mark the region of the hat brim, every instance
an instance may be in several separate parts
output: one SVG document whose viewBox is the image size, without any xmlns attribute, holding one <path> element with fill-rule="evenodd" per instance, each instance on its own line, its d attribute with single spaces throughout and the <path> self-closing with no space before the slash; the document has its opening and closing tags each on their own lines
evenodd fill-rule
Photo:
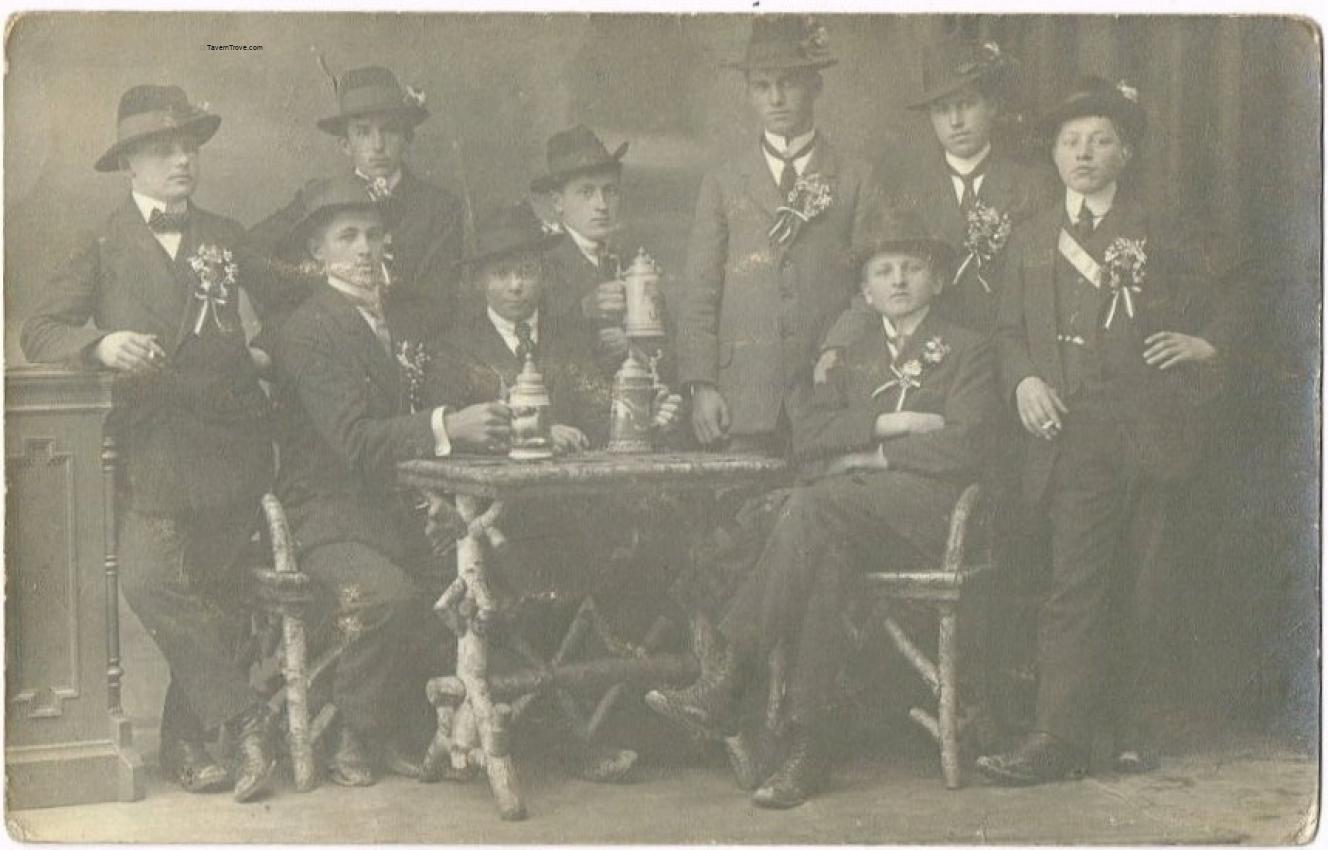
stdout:
<svg viewBox="0 0 1328 850">
<path fill-rule="evenodd" d="M 172 127 L 136 134 L 119 140 L 97 159 L 93 166 L 96 171 L 104 173 L 115 172 L 121 170 L 121 157 L 126 150 L 142 142 L 156 137 L 183 133 L 193 136 L 200 146 L 210 140 L 216 133 L 221 123 L 221 117 L 210 113 L 201 113 Z"/>
<path fill-rule="evenodd" d="M 430 115 L 427 109 L 421 106 L 403 105 L 399 107 L 371 108 L 319 119 L 315 125 L 322 131 L 331 135 L 340 136 L 344 135 L 346 126 L 349 120 L 366 115 L 377 114 L 391 114 L 403 116 L 411 130 L 427 119 Z"/>
<path fill-rule="evenodd" d="M 565 234 L 559 233 L 549 233 L 530 241 L 517 244 L 465 258 L 456 264 L 459 269 L 474 269 L 488 262 L 492 261 L 524 251 L 542 253 L 552 248 Z"/>
<path fill-rule="evenodd" d="M 854 252 L 854 265 L 859 274 L 855 279 L 855 287 L 860 281 L 860 275 L 862 268 L 871 258 L 880 254 L 894 252 L 923 255 L 931 258 L 934 264 L 952 268 L 957 258 L 957 253 L 954 247 L 946 242 L 934 239 L 909 239 L 893 241 L 877 241 L 862 247 Z"/>
<path fill-rule="evenodd" d="M 1000 83 L 1005 81 L 1009 73 L 1009 67 L 995 66 L 954 79 L 944 84 L 925 91 L 917 98 L 906 105 L 907 109 L 917 111 L 925 110 L 938 100 L 944 98 L 987 79 Z"/>
<path fill-rule="evenodd" d="M 282 246 L 303 248 L 303 243 L 308 239 L 316 225 L 345 210 L 364 208 L 378 210 L 378 205 L 372 200 L 367 197 L 364 202 L 330 204 L 319 208 L 301 218 L 291 229 L 288 235 L 281 242 Z"/>
<path fill-rule="evenodd" d="M 1052 110 L 1042 119 L 1044 134 L 1048 140 L 1054 140 L 1065 122 L 1087 116 L 1102 116 L 1112 119 L 1126 136 L 1128 141 L 1136 143 L 1142 139 L 1147 127 L 1146 115 L 1142 107 L 1124 99 L 1104 92 L 1093 92 L 1068 100 Z"/>
<path fill-rule="evenodd" d="M 610 154 L 608 159 L 543 175 L 531 181 L 530 188 L 532 192 L 545 192 L 554 190 L 572 178 L 605 169 L 612 168 L 622 169 L 622 159 L 629 147 L 629 142 L 624 141 Z"/>
<path fill-rule="evenodd" d="M 720 67 L 740 71 L 766 70 L 770 71 L 800 69 L 821 70 L 838 64 L 838 59 L 830 57 L 815 59 L 796 57 L 788 57 L 754 61 L 745 58 L 720 62 Z"/>
</svg>

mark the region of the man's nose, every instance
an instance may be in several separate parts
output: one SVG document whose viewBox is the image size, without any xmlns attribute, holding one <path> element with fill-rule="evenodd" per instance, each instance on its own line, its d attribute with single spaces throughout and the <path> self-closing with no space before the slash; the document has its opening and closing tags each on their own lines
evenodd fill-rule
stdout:
<svg viewBox="0 0 1328 850">
<path fill-rule="evenodd" d="M 385 141 L 385 136 L 380 130 L 373 130 L 370 136 L 370 143 L 373 149 L 380 152 L 384 147 Z"/>
<path fill-rule="evenodd" d="M 958 128 L 962 126 L 964 122 L 962 112 L 957 105 L 955 106 L 950 106 L 948 112 L 948 119 L 949 123 L 952 128 Z"/>
<path fill-rule="evenodd" d="M 1084 160 L 1089 160 L 1092 158 L 1093 152 L 1091 144 L 1084 142 L 1080 142 L 1075 150 L 1075 155 L 1077 159 Z"/>
<path fill-rule="evenodd" d="M 785 99 L 785 91 L 783 85 L 772 85 L 768 91 L 768 101 L 773 106 L 778 106 L 783 104 Z"/>
</svg>

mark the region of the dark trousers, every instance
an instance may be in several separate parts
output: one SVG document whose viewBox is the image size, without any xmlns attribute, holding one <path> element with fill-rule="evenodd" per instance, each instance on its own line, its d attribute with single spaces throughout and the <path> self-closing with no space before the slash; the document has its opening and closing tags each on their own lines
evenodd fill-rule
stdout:
<svg viewBox="0 0 1328 850">
<path fill-rule="evenodd" d="M 900 473 L 878 472 L 829 477 L 788 490 L 777 510 L 761 513 L 772 521 L 755 565 L 739 587 L 719 627 L 738 656 L 762 658 L 782 643 L 790 662 L 786 694 L 790 720 L 801 725 L 812 725 L 834 698 L 832 687 L 848 652 L 844 615 L 854 597 L 852 579 L 861 569 L 912 569 L 924 563 L 927 555 L 903 538 L 891 525 L 902 520 L 897 511 L 909 488 L 919 485 L 920 479 Z"/>
<path fill-rule="evenodd" d="M 346 723 L 356 731 L 369 736 L 380 736 L 397 729 L 402 722 L 414 723 L 427 708 L 424 686 L 428 676 L 442 673 L 443 655 L 448 645 L 441 623 L 431 610 L 433 599 L 427 594 L 425 578 L 404 568 L 369 546 L 354 541 L 320 545 L 301 556 L 300 568 L 312 577 L 325 594 L 324 619 L 314 630 L 321 638 L 339 642 L 344 646 L 335 670 L 331 698 Z"/>
<path fill-rule="evenodd" d="M 255 526 L 256 511 L 236 511 L 230 516 L 150 516 L 130 510 L 121 514 L 119 528 L 121 589 L 128 603 L 164 655 L 171 672 L 162 718 L 162 737 L 202 741 L 206 732 L 238 716 L 260 701 L 238 659 L 238 649 L 249 621 L 240 595 L 243 581 L 241 552 Z"/>
<path fill-rule="evenodd" d="M 1147 692 L 1158 684 L 1168 625 L 1170 524 L 1179 484 L 1155 480 L 1138 458 L 1136 434 L 1109 399 L 1070 401 L 1071 413 L 1060 440 L 1046 495 L 1051 544 L 1052 572 L 1049 594 L 1040 609 L 1038 640 L 1039 687 L 1035 728 L 1086 749 L 1092 745 L 1094 716 L 1102 712 L 1123 732 L 1143 733 L 1138 713 Z"/>
</svg>

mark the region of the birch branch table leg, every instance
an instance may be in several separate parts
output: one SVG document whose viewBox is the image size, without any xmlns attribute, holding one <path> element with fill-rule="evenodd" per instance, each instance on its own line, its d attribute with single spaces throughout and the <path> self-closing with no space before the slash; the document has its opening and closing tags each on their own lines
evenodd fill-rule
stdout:
<svg viewBox="0 0 1328 850">
<path fill-rule="evenodd" d="M 510 754 L 507 725 L 510 717 L 510 707 L 495 706 L 490 696 L 488 678 L 488 627 L 496 613 L 496 603 L 489 586 L 484 551 L 490 540 L 489 530 L 502 512 L 502 503 L 496 500 L 482 513 L 475 497 L 458 495 L 456 499 L 457 510 L 467 525 L 467 533 L 457 544 L 458 576 L 465 582 L 467 595 L 473 603 L 473 612 L 468 616 L 465 630 L 458 641 L 457 676 L 465 686 L 465 699 L 478 730 L 484 765 L 501 817 L 505 820 L 518 820 L 526 817 L 526 808 L 520 794 Z"/>
</svg>

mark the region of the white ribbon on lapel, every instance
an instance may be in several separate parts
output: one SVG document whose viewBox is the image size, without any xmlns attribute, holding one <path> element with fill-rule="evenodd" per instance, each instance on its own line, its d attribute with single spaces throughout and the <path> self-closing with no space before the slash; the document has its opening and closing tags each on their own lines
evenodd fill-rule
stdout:
<svg viewBox="0 0 1328 850">
<path fill-rule="evenodd" d="M 905 364 L 906 370 L 902 371 L 892 364 L 889 368 L 895 377 L 876 388 L 871 395 L 871 399 L 874 400 L 883 393 L 894 387 L 898 387 L 900 391 L 895 408 L 895 412 L 901 411 L 903 407 L 907 393 L 911 389 L 920 388 L 921 384 L 918 379 L 920 372 L 915 372 L 907 367 L 916 365 L 921 366 L 915 360 Z"/>
<path fill-rule="evenodd" d="M 1063 227 L 1059 233 L 1058 247 L 1059 253 L 1084 277 L 1087 282 L 1095 288 L 1101 289 L 1103 278 L 1103 268 Z"/>
</svg>

